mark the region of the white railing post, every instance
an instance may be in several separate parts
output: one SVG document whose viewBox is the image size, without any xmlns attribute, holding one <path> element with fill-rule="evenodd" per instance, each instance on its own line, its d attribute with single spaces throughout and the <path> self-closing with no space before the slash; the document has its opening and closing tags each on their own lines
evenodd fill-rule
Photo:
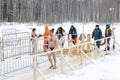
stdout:
<svg viewBox="0 0 120 80">
<path fill-rule="evenodd" d="M 96 50 L 95 54 L 95 58 L 97 58 L 99 50 L 98 46 L 96 44 L 98 40 L 93 41 L 95 42 L 95 52 Z"/>
<path fill-rule="evenodd" d="M 120 47 L 120 45 L 115 39 L 115 43 L 119 46 L 117 47 Z"/>
<path fill-rule="evenodd" d="M 77 46 L 77 56 L 79 53 L 79 46 Z M 77 39 L 77 45 L 79 45 L 79 36 Z"/>
<path fill-rule="evenodd" d="M 39 73 L 43 80 L 47 80 L 46 79 L 42 72 L 36 67 L 36 71 Z"/>
<path fill-rule="evenodd" d="M 113 38 L 113 50 L 115 50 L 115 35 Z"/>
<path fill-rule="evenodd" d="M 95 58 L 97 58 L 97 54 L 98 50 L 97 48 L 98 48 L 96 44 L 97 41 L 95 40 L 94 42 L 95 46 L 94 44 L 95 52 L 94 50 Z"/>
<path fill-rule="evenodd" d="M 96 40 L 94 42 L 95 46 L 94 44 L 95 50 L 94 51 L 95 57 L 96 59 L 98 55 L 97 54 L 98 52 L 102 54 L 102 56 L 104 56 L 104 52 L 103 54 L 96 45 L 96 41 L 100 41 L 102 39 Z M 95 52 L 96 49 L 96 54 Z"/>
<path fill-rule="evenodd" d="M 33 80 L 37 80 L 36 67 L 36 57 L 34 55 L 33 60 Z"/>
<path fill-rule="evenodd" d="M 20 55 L 21 53 L 21 48 L 22 50 L 21 45 L 22 45 L 21 41 L 22 39 L 20 37 L 19 41 L 20 39 Z"/>
<path fill-rule="evenodd" d="M 94 63 L 88 56 L 88 55 L 83 52 L 85 51 L 82 51 L 82 55 L 83 53 L 85 57 L 92 63 Z"/>
<path fill-rule="evenodd" d="M 107 51 L 108 47 L 108 42 L 106 37 L 106 44 L 105 51 L 106 49 L 106 54 L 108 54 L 108 49 Z"/>
<path fill-rule="evenodd" d="M 80 47 L 80 64 L 84 63 L 83 62 L 83 58 L 82 49 L 82 44 Z"/>
<path fill-rule="evenodd" d="M 33 80 L 37 80 L 37 75 L 36 70 L 37 64 L 37 60 L 35 55 L 37 54 L 37 49 L 38 51 L 37 46 L 38 48 L 37 43 L 37 39 L 35 37 L 34 42 L 34 50 L 33 63 Z"/>
<path fill-rule="evenodd" d="M 61 73 L 63 73 L 63 49 L 61 49 Z"/>
</svg>

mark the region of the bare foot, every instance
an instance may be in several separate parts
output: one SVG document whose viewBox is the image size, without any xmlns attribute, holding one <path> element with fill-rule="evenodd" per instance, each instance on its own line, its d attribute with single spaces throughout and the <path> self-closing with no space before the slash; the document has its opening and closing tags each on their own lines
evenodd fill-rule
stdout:
<svg viewBox="0 0 120 80">
<path fill-rule="evenodd" d="M 50 66 L 49 69 L 53 68 L 53 66 Z"/>
<path fill-rule="evenodd" d="M 54 66 L 53 65 L 53 69 L 56 69 L 58 67 Z"/>
</svg>

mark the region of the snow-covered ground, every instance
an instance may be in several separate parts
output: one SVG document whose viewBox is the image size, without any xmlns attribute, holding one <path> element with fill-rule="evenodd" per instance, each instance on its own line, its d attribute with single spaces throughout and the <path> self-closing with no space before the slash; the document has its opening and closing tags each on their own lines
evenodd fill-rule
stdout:
<svg viewBox="0 0 120 80">
<path fill-rule="evenodd" d="M 99 24 L 101 29 L 102 29 L 102 33 L 105 34 L 105 28 L 106 24 L 104 23 L 94 23 L 96 22 L 84 23 L 85 24 L 81 23 L 76 23 L 66 22 L 68 23 L 56 24 L 47 25 L 49 26 L 49 30 L 50 29 L 54 28 L 56 33 L 57 28 L 61 26 L 65 29 L 65 30 L 68 35 L 69 30 L 71 25 L 74 25 L 77 29 L 78 34 L 79 34 L 83 33 L 83 26 L 84 28 L 84 33 L 86 34 L 92 34 L 93 29 L 94 29 L 96 24 Z M 15 28 L 17 31 L 18 32 L 31 32 L 32 30 L 32 28 L 36 28 L 37 29 L 36 33 L 39 34 L 43 34 L 44 32 L 44 28 L 46 25 L 38 23 L 0 23 L 0 37 L 2 33 L 2 30 L 11 28 Z M 120 23 L 114 23 L 113 27 L 117 28 L 115 30 L 116 40 L 117 42 L 120 41 L 119 35 L 120 27 L 119 28 L 120 24 Z M 112 29 L 112 24 L 111 27 Z M 93 39 L 92 40 L 93 42 Z M 112 43 L 112 40 L 111 41 Z M 41 42 L 40 43 L 41 45 Z"/>
<path fill-rule="evenodd" d="M 81 65 L 77 66 L 76 66 L 75 70 L 71 72 L 70 69 L 67 73 L 67 71 L 63 74 L 59 73 L 51 75 L 53 76 L 48 77 L 48 80 L 68 80 L 66 79 L 71 80 L 120 80 L 120 75 L 119 77 L 120 71 L 120 53 L 118 50 L 116 55 L 113 51 L 113 53 L 111 53 L 115 55 L 110 55 L 105 57 L 106 58 L 101 58 L 94 61 L 95 62 L 94 64 L 90 64 L 86 66 L 86 65 L 81 68 Z M 17 29 L 18 32 L 31 32 L 32 27 L 37 29 L 37 34 L 42 34 L 44 33 L 44 29 L 45 25 L 44 24 L 34 23 L 0 23 L 0 37 L 2 33 L 2 29 L 14 28 Z M 53 28 L 56 30 L 57 30 L 57 28 L 61 26 L 65 29 L 65 30 L 67 34 L 69 30 L 71 25 L 73 25 L 77 28 L 78 34 L 82 33 L 83 27 L 84 25 L 85 34 L 91 34 L 97 23 L 96 23 L 90 22 L 92 23 L 84 23 L 86 24 L 80 23 L 66 23 L 60 24 L 48 25 L 50 29 Z M 117 26 L 120 26 L 120 24 L 119 23 L 115 23 L 114 26 L 116 28 L 115 32 L 116 36 L 116 40 L 118 43 L 120 39 L 119 36 L 120 32 L 118 31 L 120 31 L 120 27 Z M 105 30 L 105 25 L 107 24 L 99 24 L 101 29 L 102 29 L 103 35 Z M 30 70 L 32 71 L 31 68 Z M 15 76 L 17 76 L 16 74 Z"/>
<path fill-rule="evenodd" d="M 107 56 L 103 59 L 104 58 L 96 60 L 95 59 L 95 63 L 94 64 L 90 64 L 87 66 L 85 66 L 81 68 L 80 67 L 79 65 L 77 69 L 74 70 L 76 71 L 69 72 L 69 71 L 64 74 L 60 73 L 61 74 L 55 74 L 51 76 L 48 80 L 120 80 L 120 52 L 118 52 L 118 54 Z"/>
</svg>

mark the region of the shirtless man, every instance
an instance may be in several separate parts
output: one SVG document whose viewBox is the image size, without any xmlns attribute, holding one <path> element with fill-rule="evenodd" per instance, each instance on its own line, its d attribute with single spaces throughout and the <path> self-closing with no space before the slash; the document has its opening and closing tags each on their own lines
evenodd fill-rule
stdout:
<svg viewBox="0 0 120 80">
<path fill-rule="evenodd" d="M 37 36 L 36 32 L 36 29 L 34 28 L 33 27 L 31 34 L 32 40 L 31 38 L 32 42 L 32 52 L 34 52 L 35 47 L 36 43 L 35 45 Z"/>
<path fill-rule="evenodd" d="M 53 29 L 51 30 L 50 31 L 50 35 L 48 39 L 48 46 L 50 51 L 52 51 L 56 49 L 57 49 L 59 42 L 57 36 L 54 35 L 54 33 Z M 52 69 L 50 68 L 56 69 L 57 68 L 56 65 L 56 53 L 55 52 L 53 53 L 48 54 L 48 58 L 50 62 L 51 66 L 48 68 Z M 54 63 L 55 64 L 53 64 L 51 56 L 52 58 L 53 56 Z"/>
</svg>

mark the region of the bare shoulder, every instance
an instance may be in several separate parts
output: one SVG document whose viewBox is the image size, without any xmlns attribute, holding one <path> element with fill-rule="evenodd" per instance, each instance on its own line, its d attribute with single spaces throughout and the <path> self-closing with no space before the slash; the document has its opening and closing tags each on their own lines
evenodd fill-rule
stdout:
<svg viewBox="0 0 120 80">
<path fill-rule="evenodd" d="M 55 37 L 53 38 L 58 39 L 56 35 L 53 36 Z"/>
<path fill-rule="evenodd" d="M 54 35 L 55 38 L 58 38 L 56 37 L 58 36 Z"/>
<path fill-rule="evenodd" d="M 34 36 L 36 34 L 33 32 L 31 32 L 31 36 Z"/>
</svg>

